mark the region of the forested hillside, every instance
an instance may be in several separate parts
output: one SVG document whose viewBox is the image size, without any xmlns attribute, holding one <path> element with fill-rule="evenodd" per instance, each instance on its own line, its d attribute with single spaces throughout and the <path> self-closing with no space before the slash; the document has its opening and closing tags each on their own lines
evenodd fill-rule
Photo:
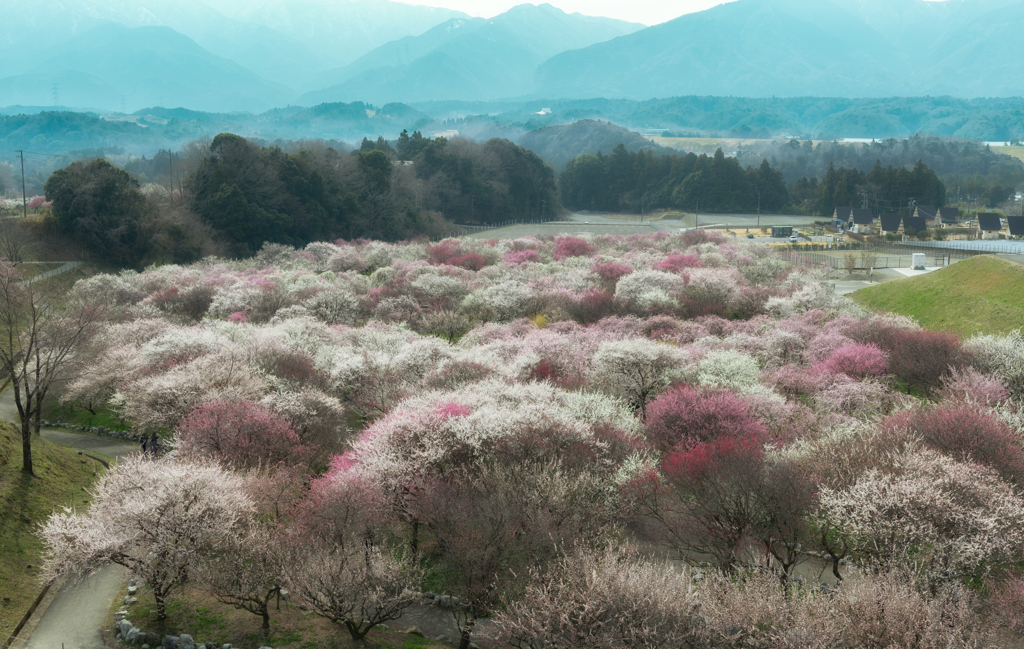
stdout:
<svg viewBox="0 0 1024 649">
<path fill-rule="evenodd" d="M 75 162 L 53 174 L 45 185 L 47 200 L 53 201 L 54 229 L 60 234 L 87 243 L 98 260 L 123 266 L 137 266 L 154 261 L 187 262 L 215 252 L 234 257 L 252 256 L 266 242 L 303 246 L 313 241 L 362 238 L 393 241 L 446 234 L 455 222 L 485 224 L 514 219 L 551 219 L 559 207 L 553 172 L 536 155 L 502 139 L 481 144 L 466 140 L 428 139 L 418 133 L 400 140 L 398 152 L 381 137 L 376 143 L 366 140 L 360 150 L 348 153 L 319 140 L 291 143 L 287 150 L 277 146 L 264 147 L 237 135 L 223 133 L 210 141 L 196 141 L 181 154 L 162 153 L 153 159 L 128 165 L 132 175 L 102 159 Z M 162 182 L 142 185 L 138 179 Z"/>
</svg>

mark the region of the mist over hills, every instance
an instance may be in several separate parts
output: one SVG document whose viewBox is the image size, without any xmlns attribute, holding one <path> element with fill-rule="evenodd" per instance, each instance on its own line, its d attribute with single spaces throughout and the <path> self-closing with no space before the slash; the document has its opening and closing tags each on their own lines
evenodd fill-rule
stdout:
<svg viewBox="0 0 1024 649">
<path fill-rule="evenodd" d="M 216 56 L 181 34 L 167 27 L 139 27 L 134 29 L 108 23 L 103 24 L 49 48 L 21 75 L 0 79 L 0 96 L 9 97 L 12 103 L 30 103 L 34 95 L 52 93 L 52 83 L 58 83 L 58 91 L 84 105 L 111 106 L 124 104 L 128 106 L 177 104 L 208 111 L 230 111 L 245 107 L 251 110 L 264 110 L 286 103 L 295 96 L 293 91 L 285 86 L 271 82 L 230 60 Z"/>
<path fill-rule="evenodd" d="M 950 0 L 943 2 L 906 0 L 739 0 L 592 46 L 556 55 L 539 67 L 535 93 L 550 97 L 619 97 L 641 99 L 679 95 L 879 97 L 944 94 L 966 97 L 989 96 L 1018 96 L 1024 93 L 1024 58 L 1017 53 L 1016 36 L 1024 27 L 1024 3 L 1008 0 Z"/>
</svg>

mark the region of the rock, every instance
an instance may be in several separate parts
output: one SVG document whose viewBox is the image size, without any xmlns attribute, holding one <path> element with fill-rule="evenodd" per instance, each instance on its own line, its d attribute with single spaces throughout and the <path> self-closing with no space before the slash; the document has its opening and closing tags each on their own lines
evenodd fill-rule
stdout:
<svg viewBox="0 0 1024 649">
<path fill-rule="evenodd" d="M 118 611 L 114 613 L 115 622 L 118 622 L 126 617 L 129 612 L 123 609 Z"/>
<path fill-rule="evenodd" d="M 129 579 L 128 584 L 129 587 L 136 587 L 137 583 L 136 578 L 132 577 L 134 578 Z"/>
<path fill-rule="evenodd" d="M 414 626 L 406 629 L 404 633 L 420 637 L 424 637 L 423 633 L 418 627 Z"/>
<path fill-rule="evenodd" d="M 133 586 L 129 585 L 127 589 L 127 593 L 129 596 L 133 596 L 137 594 L 138 588 L 137 586 Z"/>
<path fill-rule="evenodd" d="M 448 643 L 452 642 L 444 635 L 440 635 L 438 636 L 437 636 L 436 640 L 440 642 Z"/>
<path fill-rule="evenodd" d="M 161 645 L 162 649 L 177 649 L 177 638 L 173 636 L 164 636 L 162 640 Z"/>
<path fill-rule="evenodd" d="M 126 619 L 122 619 L 116 623 L 115 627 L 120 634 L 122 638 L 126 638 L 128 633 L 133 627 L 132 623 Z"/>
<path fill-rule="evenodd" d="M 161 638 L 158 634 L 153 632 L 145 633 L 145 642 L 152 647 L 159 647 L 161 644 Z"/>
<path fill-rule="evenodd" d="M 224 644 L 221 649 L 232 649 L 232 645 L 230 644 Z"/>
<path fill-rule="evenodd" d="M 151 649 L 150 645 L 148 643 L 144 643 L 141 647 L 141 649 Z"/>
<path fill-rule="evenodd" d="M 135 604 L 138 600 L 137 597 L 131 596 L 126 596 L 123 600 L 123 605 L 128 606 Z"/>
<path fill-rule="evenodd" d="M 271 649 L 273 648 L 266 646 L 262 646 L 264 647 L 260 647 L 260 649 Z"/>
<path fill-rule="evenodd" d="M 290 592 L 286 590 L 282 589 L 278 592 L 280 592 L 280 597 L 286 602 L 290 603 L 291 601 L 290 596 Z"/>
<path fill-rule="evenodd" d="M 201 644 L 197 646 L 196 649 L 206 649 L 206 645 L 205 644 Z"/>
<path fill-rule="evenodd" d="M 126 642 L 131 643 L 136 643 L 146 635 L 139 629 L 137 627 L 133 627 L 124 638 Z"/>
<path fill-rule="evenodd" d="M 439 607 L 444 608 L 451 608 L 453 604 L 451 596 L 445 595 L 435 598 L 434 604 Z"/>
<path fill-rule="evenodd" d="M 186 634 L 182 634 L 179 639 L 177 647 L 180 649 L 196 649 L 195 643 L 192 637 Z"/>
</svg>

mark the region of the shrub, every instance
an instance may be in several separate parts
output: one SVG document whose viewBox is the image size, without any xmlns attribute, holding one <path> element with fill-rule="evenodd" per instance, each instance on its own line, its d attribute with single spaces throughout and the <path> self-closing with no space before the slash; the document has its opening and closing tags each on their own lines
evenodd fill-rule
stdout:
<svg viewBox="0 0 1024 649">
<path fill-rule="evenodd" d="M 511 266 L 524 265 L 534 263 L 538 263 L 542 261 L 540 254 L 537 250 L 531 249 L 515 251 L 505 253 L 503 259 L 506 264 Z"/>
<path fill-rule="evenodd" d="M 581 324 L 593 324 L 616 313 L 614 295 L 598 288 L 592 288 L 574 300 L 565 305 L 570 317 Z"/>
</svg>

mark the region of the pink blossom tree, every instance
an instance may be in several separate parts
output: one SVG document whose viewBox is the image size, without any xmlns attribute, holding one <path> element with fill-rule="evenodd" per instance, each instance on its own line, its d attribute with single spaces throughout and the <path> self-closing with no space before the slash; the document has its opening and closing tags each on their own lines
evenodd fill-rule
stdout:
<svg viewBox="0 0 1024 649">
<path fill-rule="evenodd" d="M 217 401 L 202 405 L 183 419 L 177 427 L 177 449 L 183 455 L 197 457 L 213 457 L 231 466 L 239 469 L 278 464 L 302 464 L 308 461 L 312 454 L 286 422 L 267 409 L 248 401 Z"/>
<path fill-rule="evenodd" d="M 159 619 L 166 619 L 166 599 L 172 589 L 183 584 L 203 557 L 239 531 L 255 508 L 242 477 L 208 461 L 167 459 L 152 461 L 137 455 L 124 458 L 97 482 L 92 494 L 92 501 L 86 513 L 54 513 L 42 526 L 40 533 L 46 552 L 44 575 L 49 580 L 70 576 L 82 576 L 101 566 L 111 563 L 122 565 L 146 582 L 153 590 Z"/>
</svg>

